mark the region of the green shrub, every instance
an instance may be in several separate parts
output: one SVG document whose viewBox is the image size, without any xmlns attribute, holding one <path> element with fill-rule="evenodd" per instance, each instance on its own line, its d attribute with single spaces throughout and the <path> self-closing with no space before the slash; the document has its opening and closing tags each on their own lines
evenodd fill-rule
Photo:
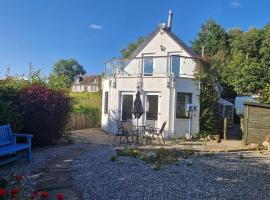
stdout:
<svg viewBox="0 0 270 200">
<path fill-rule="evenodd" d="M 209 132 L 205 131 L 200 131 L 197 135 L 197 137 L 201 138 L 205 138 L 209 135 L 211 135 Z"/>
<path fill-rule="evenodd" d="M 0 80 L 0 125 L 5 124 L 11 124 L 12 127 L 14 131 L 19 131 L 22 127 L 23 126 L 22 121 L 22 114 L 19 110 L 18 93 L 19 91 L 28 86 L 29 86 L 29 82 L 25 80 L 21 79 L 17 77 L 9 77 L 3 80 Z"/>
</svg>

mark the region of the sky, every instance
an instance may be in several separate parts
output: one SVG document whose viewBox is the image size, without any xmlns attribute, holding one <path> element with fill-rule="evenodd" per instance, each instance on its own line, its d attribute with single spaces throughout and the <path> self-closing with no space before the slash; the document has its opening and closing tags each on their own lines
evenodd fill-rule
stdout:
<svg viewBox="0 0 270 200">
<path fill-rule="evenodd" d="M 114 57 L 119 57 L 121 49 L 125 48 L 130 42 L 135 41 L 140 36 L 147 36 L 162 22 L 167 22 L 168 11 L 173 9 L 173 16 L 172 31 L 176 34 L 185 42 L 189 45 L 199 31 L 201 26 L 208 18 L 212 18 L 223 26 L 227 30 L 234 28 L 239 28 L 245 31 L 252 27 L 260 28 L 270 22 L 270 0 L 264 0 L 146 0 L 29 0 L 0 0 L 0 77 L 6 73 L 8 66 L 11 74 L 27 75 L 30 61 L 35 70 L 40 69 L 43 75 L 48 76 L 52 69 L 54 64 L 60 59 L 74 58 L 85 68 L 88 74 L 98 74 L 103 71 L 105 62 Z"/>
</svg>

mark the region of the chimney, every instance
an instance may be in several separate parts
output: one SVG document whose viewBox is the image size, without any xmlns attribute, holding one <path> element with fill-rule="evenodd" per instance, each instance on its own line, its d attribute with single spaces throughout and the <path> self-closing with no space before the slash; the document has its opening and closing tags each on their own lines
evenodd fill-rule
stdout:
<svg viewBox="0 0 270 200">
<path fill-rule="evenodd" d="M 171 30 L 172 22 L 173 13 L 172 10 L 169 10 L 168 20 L 167 27 L 170 31 Z"/>
</svg>

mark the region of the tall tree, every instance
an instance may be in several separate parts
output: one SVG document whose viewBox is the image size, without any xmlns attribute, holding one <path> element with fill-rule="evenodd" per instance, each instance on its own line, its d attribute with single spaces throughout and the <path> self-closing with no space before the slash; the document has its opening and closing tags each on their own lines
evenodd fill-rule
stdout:
<svg viewBox="0 0 270 200">
<path fill-rule="evenodd" d="M 139 37 L 136 42 L 132 43 L 132 41 L 128 46 L 128 47 L 121 50 L 121 54 L 122 58 L 129 58 L 129 57 L 138 47 L 139 46 L 143 43 L 144 39 L 143 37 Z"/>
<path fill-rule="evenodd" d="M 204 56 L 207 57 L 211 68 L 211 72 L 217 77 L 224 88 L 224 93 L 222 94 L 227 96 L 225 97 L 231 97 L 235 96 L 235 94 L 231 87 L 228 85 L 224 79 L 224 71 L 227 66 L 229 61 L 230 49 L 229 36 L 222 26 L 216 22 L 212 19 L 208 19 L 205 24 L 202 25 L 200 30 L 195 39 L 192 43 L 192 47 L 200 56 L 203 50 L 204 52 Z"/>
<path fill-rule="evenodd" d="M 53 69 L 52 75 L 61 76 L 67 76 L 69 80 L 69 86 L 72 83 L 75 76 L 81 74 L 83 75 L 87 73 L 86 72 L 83 67 L 83 66 L 79 64 L 77 60 L 73 59 L 69 59 L 63 60 L 65 59 L 61 59 L 56 63 L 54 64 Z"/>
<path fill-rule="evenodd" d="M 200 55 L 202 51 L 203 46 L 204 48 L 204 55 L 210 58 L 215 55 L 220 51 L 224 51 L 224 52 L 228 53 L 227 51 L 229 48 L 228 34 L 226 32 L 223 27 L 212 19 L 208 19 L 205 24 L 202 25 L 200 30 L 195 39 L 192 43 L 192 48 Z"/>
</svg>

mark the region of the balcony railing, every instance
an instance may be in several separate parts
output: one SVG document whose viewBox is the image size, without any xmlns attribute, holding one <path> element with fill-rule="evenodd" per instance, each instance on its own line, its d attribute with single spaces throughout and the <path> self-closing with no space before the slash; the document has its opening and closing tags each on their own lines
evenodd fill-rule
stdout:
<svg viewBox="0 0 270 200">
<path fill-rule="evenodd" d="M 178 55 L 164 56 L 154 56 L 148 55 L 143 57 L 138 57 L 131 59 L 113 59 L 105 63 L 105 71 L 104 73 L 105 77 L 122 77 L 120 76 L 128 77 L 126 76 L 135 77 L 172 77 L 181 75 L 181 68 L 190 64 L 190 60 L 191 61 L 195 59 L 191 57 L 186 57 Z"/>
</svg>

